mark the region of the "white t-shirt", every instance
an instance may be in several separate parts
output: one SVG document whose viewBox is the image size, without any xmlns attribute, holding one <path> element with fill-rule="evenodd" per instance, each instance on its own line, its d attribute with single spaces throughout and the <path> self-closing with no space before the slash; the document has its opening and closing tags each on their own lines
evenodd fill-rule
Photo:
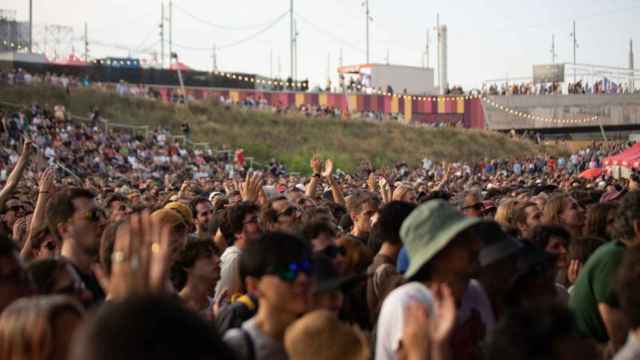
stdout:
<svg viewBox="0 0 640 360">
<path fill-rule="evenodd" d="M 390 293 L 383 302 L 378 320 L 376 340 L 376 349 L 375 360 L 386 360 L 395 359 L 399 344 L 403 334 L 404 324 L 404 312 L 406 307 L 409 303 L 418 302 L 424 304 L 428 307 L 428 313 L 433 315 L 435 310 L 433 297 L 431 292 L 424 284 L 417 282 L 411 282 L 399 287 Z"/>
</svg>

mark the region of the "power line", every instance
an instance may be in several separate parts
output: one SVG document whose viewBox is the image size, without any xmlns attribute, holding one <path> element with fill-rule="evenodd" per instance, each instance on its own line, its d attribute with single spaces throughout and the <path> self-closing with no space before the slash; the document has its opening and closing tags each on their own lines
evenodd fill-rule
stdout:
<svg viewBox="0 0 640 360">
<path fill-rule="evenodd" d="M 295 16 L 312 27 L 321 34 L 326 36 L 334 40 L 343 44 L 352 49 L 361 53 L 366 54 L 366 50 L 363 49 L 354 43 L 345 40 L 316 24 L 307 19 L 298 13 L 297 12 Z"/>
<path fill-rule="evenodd" d="M 177 5 L 173 5 L 178 9 L 186 15 L 196 21 L 203 24 L 217 29 L 233 31 L 238 31 L 249 30 L 263 27 L 271 23 L 271 21 L 266 23 L 257 24 L 242 26 L 232 26 L 217 24 L 199 17 L 191 13 L 185 9 Z"/>
<path fill-rule="evenodd" d="M 217 50 L 228 49 L 237 46 L 254 39 L 271 29 L 281 21 L 290 12 L 286 11 L 277 18 L 272 22 L 267 25 L 266 27 L 239 40 L 219 46 L 217 46 Z M 208 47 L 196 47 L 180 44 L 174 43 L 174 46 L 180 48 L 188 50 L 197 51 L 205 51 L 210 52 L 212 48 Z"/>
</svg>

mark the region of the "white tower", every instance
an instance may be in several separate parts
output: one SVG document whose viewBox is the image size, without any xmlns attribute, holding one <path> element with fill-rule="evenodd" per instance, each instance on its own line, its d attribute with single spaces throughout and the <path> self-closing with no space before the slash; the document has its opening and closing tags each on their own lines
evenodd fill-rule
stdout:
<svg viewBox="0 0 640 360">
<path fill-rule="evenodd" d="M 438 42 L 438 69 L 440 93 L 441 95 L 445 95 L 449 86 L 448 81 L 448 70 L 447 47 L 447 26 L 445 25 L 437 26 Z"/>
</svg>

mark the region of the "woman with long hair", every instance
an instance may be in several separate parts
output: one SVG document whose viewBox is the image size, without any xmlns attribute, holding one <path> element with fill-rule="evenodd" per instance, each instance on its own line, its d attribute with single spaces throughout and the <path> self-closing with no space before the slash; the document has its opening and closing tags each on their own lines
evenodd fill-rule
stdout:
<svg viewBox="0 0 640 360">
<path fill-rule="evenodd" d="M 584 212 L 581 206 L 568 194 L 562 193 L 551 196 L 544 207 L 542 223 L 545 225 L 559 225 L 564 227 L 570 232 L 572 237 L 577 237 L 582 235 L 582 230 L 584 222 Z"/>
<path fill-rule="evenodd" d="M 607 241 L 611 240 L 612 227 L 615 221 L 615 214 L 619 204 L 612 202 L 608 202 L 604 203 L 599 203 L 589 207 L 586 214 L 583 236 L 597 237 Z"/>
<path fill-rule="evenodd" d="M 6 308 L 0 316 L 0 359 L 7 360 L 46 360 L 67 359 L 70 343 L 73 333 L 79 325 L 83 315 L 83 311 L 80 305 L 69 297 L 58 295 L 52 296 L 42 296 L 19 299 Z"/>
</svg>

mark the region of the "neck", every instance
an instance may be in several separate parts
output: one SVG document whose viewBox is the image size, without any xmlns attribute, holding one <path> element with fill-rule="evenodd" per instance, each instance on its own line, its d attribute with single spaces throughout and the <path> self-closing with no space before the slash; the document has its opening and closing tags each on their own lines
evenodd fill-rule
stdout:
<svg viewBox="0 0 640 360">
<path fill-rule="evenodd" d="M 395 245 L 388 242 L 383 242 L 378 254 L 387 256 L 395 260 L 397 257 L 399 253 L 401 248 L 400 245 Z"/>
<path fill-rule="evenodd" d="M 179 295 L 186 305 L 188 307 L 196 311 L 199 311 L 207 307 L 209 303 L 208 297 L 209 293 L 209 288 L 205 285 L 199 284 L 195 281 L 189 280 L 185 286 L 180 292 Z"/>
<path fill-rule="evenodd" d="M 362 238 L 366 236 L 367 232 L 362 230 L 357 227 L 354 227 L 352 231 L 351 230 L 351 235 L 356 236 L 354 237 Z"/>
<path fill-rule="evenodd" d="M 62 243 L 61 254 L 64 257 L 68 259 L 84 273 L 89 273 L 92 271 L 91 266 L 94 262 L 94 257 L 88 255 L 77 247 L 72 239 L 64 239 Z"/>
<path fill-rule="evenodd" d="M 274 309 L 270 309 L 268 304 L 262 304 L 265 302 L 260 302 L 260 307 L 258 308 L 258 312 L 256 316 L 256 325 L 263 333 L 276 340 L 283 342 L 284 338 L 284 333 L 288 326 L 296 320 L 296 317 Z"/>
<path fill-rule="evenodd" d="M 203 229 L 199 227 L 196 229 L 195 236 L 199 239 L 207 239 L 208 237 L 208 232 Z"/>
<path fill-rule="evenodd" d="M 245 246 L 245 241 L 244 237 L 240 236 L 236 236 L 235 242 L 234 242 L 233 246 L 237 247 L 238 249 L 243 250 Z"/>
</svg>

